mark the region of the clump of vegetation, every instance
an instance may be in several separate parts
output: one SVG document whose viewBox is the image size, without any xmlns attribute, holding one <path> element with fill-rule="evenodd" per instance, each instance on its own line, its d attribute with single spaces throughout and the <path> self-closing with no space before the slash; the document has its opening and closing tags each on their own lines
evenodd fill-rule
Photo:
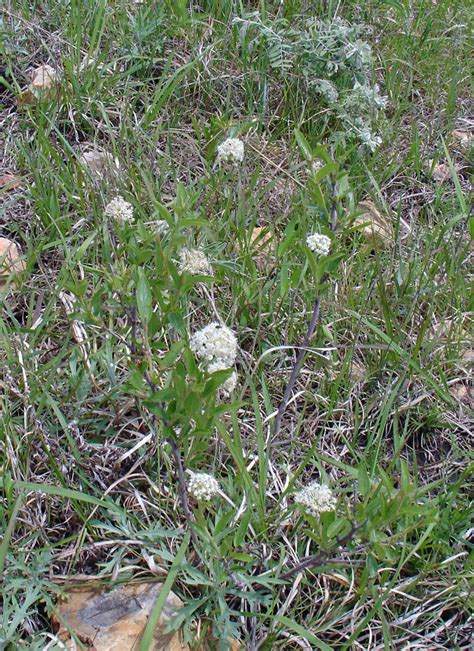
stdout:
<svg viewBox="0 0 474 651">
<path fill-rule="evenodd" d="M 373 82 L 373 59 L 370 45 L 362 37 L 368 30 L 363 26 L 349 23 L 340 17 L 327 20 L 319 18 L 304 19 L 291 24 L 287 20 L 263 21 L 257 12 L 248 16 L 235 18 L 234 23 L 238 27 L 241 55 L 245 65 L 258 69 L 264 62 L 287 83 L 297 84 L 299 98 L 315 105 L 315 112 L 324 116 L 324 120 L 330 122 L 333 129 L 330 141 L 347 144 L 354 140 L 364 145 L 372 151 L 381 143 L 381 138 L 373 132 L 375 119 L 387 103 L 387 99 L 381 95 L 378 84 Z"/>
</svg>

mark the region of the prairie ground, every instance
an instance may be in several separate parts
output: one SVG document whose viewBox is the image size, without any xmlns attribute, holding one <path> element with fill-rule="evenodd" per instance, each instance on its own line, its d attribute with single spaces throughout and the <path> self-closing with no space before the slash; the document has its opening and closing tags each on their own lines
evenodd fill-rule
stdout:
<svg viewBox="0 0 474 651">
<path fill-rule="evenodd" d="M 3 575 L 0 624 L 1 649 L 62 649 L 52 613 L 73 585 L 118 588 L 151 580 L 163 582 L 162 597 L 172 590 L 185 604 L 169 624 L 192 649 L 472 649 L 472 407 L 472 278 L 474 223 L 469 214 L 473 119 L 469 54 L 469 4 L 466 0 L 262 1 L 5 0 L 0 15 L 0 424 L 0 569 Z M 136 648 L 144 649 L 163 605 L 157 602 L 145 636 Z M 91 648 L 73 630 L 69 648 Z"/>
</svg>

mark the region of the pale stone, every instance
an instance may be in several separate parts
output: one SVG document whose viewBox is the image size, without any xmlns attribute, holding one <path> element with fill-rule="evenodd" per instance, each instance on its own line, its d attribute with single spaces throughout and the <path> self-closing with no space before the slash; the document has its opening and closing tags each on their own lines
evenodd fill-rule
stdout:
<svg viewBox="0 0 474 651">
<path fill-rule="evenodd" d="M 65 642 L 70 641 L 69 629 L 75 633 L 84 644 L 93 644 L 94 651 L 130 651 L 137 649 L 152 609 L 162 589 L 162 585 L 154 582 L 132 584 L 110 591 L 99 588 L 84 587 L 71 590 L 65 603 L 59 605 L 54 616 L 60 627 L 58 635 Z M 152 651 L 189 651 L 189 646 L 181 644 L 178 632 L 165 633 L 165 628 L 169 621 L 184 604 L 174 593 L 170 592 L 161 613 L 153 639 Z"/>
<path fill-rule="evenodd" d="M 12 241 L 6 238 L 0 238 L 0 284 L 6 280 L 10 276 L 24 271 L 25 267 L 25 263 L 21 256 L 20 248 Z"/>
</svg>

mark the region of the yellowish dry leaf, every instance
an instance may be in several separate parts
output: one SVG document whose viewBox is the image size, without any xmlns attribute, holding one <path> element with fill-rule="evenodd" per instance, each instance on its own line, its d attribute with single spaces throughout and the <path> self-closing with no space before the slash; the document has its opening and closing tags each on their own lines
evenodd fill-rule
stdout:
<svg viewBox="0 0 474 651">
<path fill-rule="evenodd" d="M 255 261 L 257 268 L 262 271 L 270 266 L 272 260 L 274 249 L 274 242 L 273 235 L 264 227 L 254 227 L 250 235 L 250 239 L 249 246 L 251 254 Z"/>
<path fill-rule="evenodd" d="M 35 105 L 38 100 L 37 94 L 35 94 L 30 86 L 29 86 L 23 90 L 17 98 L 18 104 L 23 105 Z"/>
<path fill-rule="evenodd" d="M 359 205 L 359 210 L 363 212 L 355 220 L 353 225 L 361 231 L 371 248 L 385 248 L 393 244 L 394 238 L 394 234 L 393 227 L 390 220 L 386 215 L 382 215 L 371 201 L 362 201 Z"/>
<path fill-rule="evenodd" d="M 11 191 L 17 188 L 21 185 L 21 178 L 14 174 L 5 173 L 0 175 L 0 190 L 5 191 Z"/>
<path fill-rule="evenodd" d="M 470 146 L 473 138 L 471 133 L 466 132 L 461 130 L 454 130 L 452 133 L 453 138 L 459 145 L 463 149 L 467 150 Z"/>
<path fill-rule="evenodd" d="M 59 77 L 58 74 L 54 68 L 47 64 L 44 64 L 35 69 L 32 74 L 32 79 L 31 86 L 32 88 L 40 91 L 52 88 L 57 82 Z"/>
<path fill-rule="evenodd" d="M 115 590 L 108 591 L 101 587 L 82 586 L 70 589 L 65 602 L 58 605 L 53 616 L 53 620 L 58 631 L 58 637 L 67 644 L 72 645 L 71 630 L 75 633 L 86 649 L 97 651 L 130 651 L 137 650 L 150 614 L 162 588 L 161 584 L 154 582 L 147 582 L 138 584 L 130 584 Z M 171 591 L 167 598 L 154 634 L 154 640 L 150 651 L 188 651 L 189 647 L 181 644 L 178 632 L 165 633 L 164 629 L 170 620 L 183 605 L 180 599 Z"/>
</svg>

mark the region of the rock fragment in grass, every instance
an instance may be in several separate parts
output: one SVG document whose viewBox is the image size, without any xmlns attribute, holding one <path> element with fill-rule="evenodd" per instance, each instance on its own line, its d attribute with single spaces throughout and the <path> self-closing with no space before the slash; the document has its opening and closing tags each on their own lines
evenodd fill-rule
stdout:
<svg viewBox="0 0 474 651">
<path fill-rule="evenodd" d="M 474 368 L 474 349 L 470 348 L 467 348 L 462 351 L 457 367 L 463 370 L 472 375 Z"/>
<path fill-rule="evenodd" d="M 58 637 L 67 644 L 71 639 L 71 630 L 86 647 L 98 651 L 131 651 L 138 648 L 150 614 L 162 588 L 161 584 L 155 582 L 135 583 L 108 592 L 101 587 L 85 586 L 71 589 L 67 594 L 67 600 L 57 606 L 52 619 L 58 629 Z M 170 592 L 165 602 L 153 639 L 152 650 L 187 651 L 190 647 L 182 645 L 177 631 L 164 632 L 169 622 L 184 605 L 176 594 Z"/>
<path fill-rule="evenodd" d="M 444 183 L 450 176 L 451 172 L 449 166 L 445 163 L 437 163 L 433 168 L 432 165 L 433 161 L 430 161 L 430 168 L 432 168 L 432 175 L 433 179 L 440 183 Z"/>
<path fill-rule="evenodd" d="M 32 81 L 21 93 L 18 98 L 20 104 L 32 105 L 41 99 L 45 99 L 50 100 L 56 98 L 58 90 L 59 75 L 53 67 L 47 64 L 43 64 L 33 70 L 31 76 Z"/>
<path fill-rule="evenodd" d="M 6 238 L 0 238 L 0 292 L 11 278 L 24 271 L 25 269 L 25 263 L 21 256 L 21 252 L 16 243 Z"/>
<path fill-rule="evenodd" d="M 349 377 L 351 381 L 355 384 L 362 384 L 367 378 L 367 370 L 365 366 L 361 363 L 356 360 L 352 360 L 352 362 L 349 371 Z"/>
<path fill-rule="evenodd" d="M 53 88 L 57 82 L 59 78 L 57 71 L 51 66 L 47 64 L 43 64 L 45 65 L 41 65 L 33 71 L 31 84 L 32 88 L 42 91 Z"/>
<path fill-rule="evenodd" d="M 452 135 L 453 139 L 458 146 L 462 149 L 466 151 L 470 149 L 472 142 L 473 138 L 472 134 L 461 130 L 453 130 Z"/>
<path fill-rule="evenodd" d="M 97 180 L 102 179 L 109 172 L 114 171 L 118 171 L 119 167 L 118 160 L 113 157 L 111 153 L 93 149 L 83 153 L 80 158 L 81 164 L 88 169 L 92 176 Z"/>
<path fill-rule="evenodd" d="M 451 395 L 455 400 L 461 404 L 463 409 L 474 410 L 474 388 L 471 384 L 462 382 L 461 381 L 453 384 L 449 387 L 449 391 Z"/>
<path fill-rule="evenodd" d="M 388 216 L 382 215 L 371 201 L 361 201 L 358 208 L 362 214 L 358 215 L 354 221 L 354 225 L 364 236 L 369 246 L 374 249 L 386 248 L 392 245 L 394 241 L 394 234 L 393 227 Z"/>
</svg>

